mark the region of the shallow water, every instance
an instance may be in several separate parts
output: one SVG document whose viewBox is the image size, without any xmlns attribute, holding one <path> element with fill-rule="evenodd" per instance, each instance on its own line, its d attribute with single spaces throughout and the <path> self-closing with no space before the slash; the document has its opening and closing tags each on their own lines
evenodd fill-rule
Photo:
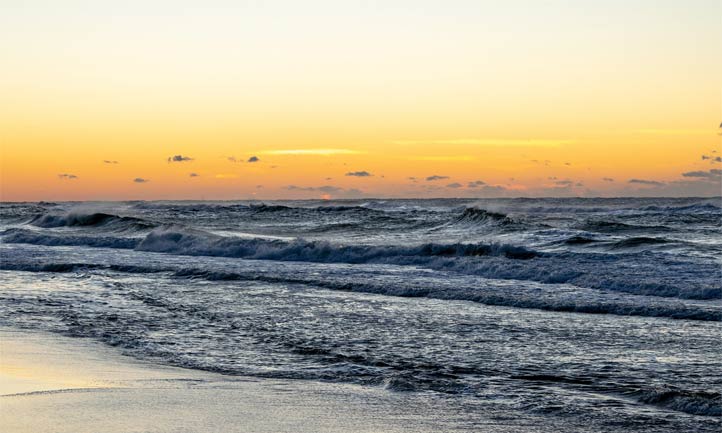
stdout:
<svg viewBox="0 0 722 433">
<path fill-rule="evenodd" d="M 539 428 L 566 426 L 570 430 L 716 431 L 720 426 L 722 285 L 720 276 L 722 203 L 717 199 L 527 199 L 519 200 L 411 200 L 253 203 L 245 202 L 167 202 L 2 204 L 0 210 L 2 227 L 0 299 L 0 324 L 51 331 L 99 340 L 139 358 L 229 374 L 346 382 L 386 388 L 398 393 L 431 393 L 439 398 L 438 408 L 472 420 L 476 412 L 528 420 Z"/>
</svg>

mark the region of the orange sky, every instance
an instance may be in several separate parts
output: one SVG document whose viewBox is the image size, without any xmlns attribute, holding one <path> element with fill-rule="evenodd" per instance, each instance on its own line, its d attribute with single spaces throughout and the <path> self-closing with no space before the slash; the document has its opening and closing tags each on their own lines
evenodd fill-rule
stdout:
<svg viewBox="0 0 722 433">
<path fill-rule="evenodd" d="M 2 151 L 1 200 L 236 199 L 381 197 L 592 196 L 645 195 L 712 195 L 720 193 L 722 39 L 720 2 L 554 2 L 414 1 L 361 2 L 271 1 L 256 6 L 220 1 L 205 2 L 129 1 L 113 7 L 71 0 L 60 9 L 56 2 L 32 1 L 4 8 L 0 14 L 0 51 L 5 61 L 0 76 L 0 124 Z M 192 160 L 167 162 L 175 154 Z"/>
</svg>

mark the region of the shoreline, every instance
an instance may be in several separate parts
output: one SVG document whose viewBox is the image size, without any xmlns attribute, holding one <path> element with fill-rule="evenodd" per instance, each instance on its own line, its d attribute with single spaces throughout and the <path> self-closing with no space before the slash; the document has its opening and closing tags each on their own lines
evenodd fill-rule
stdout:
<svg viewBox="0 0 722 433">
<path fill-rule="evenodd" d="M 114 349 L 93 341 L 40 332 L 0 328 L 0 423 L 7 433 L 34 432 L 127 432 L 132 431 L 161 432 L 419 432 L 467 430 L 444 416 L 436 419 L 429 401 L 377 388 L 356 385 L 240 377 L 160 365 L 142 361 L 121 354 Z M 510 427 L 488 420 L 484 431 L 510 431 Z"/>
</svg>

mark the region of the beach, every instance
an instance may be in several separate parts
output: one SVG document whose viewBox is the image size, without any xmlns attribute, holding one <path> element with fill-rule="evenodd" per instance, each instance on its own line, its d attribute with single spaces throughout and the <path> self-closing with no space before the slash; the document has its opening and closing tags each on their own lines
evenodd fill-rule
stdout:
<svg viewBox="0 0 722 433">
<path fill-rule="evenodd" d="M 419 401 L 409 400 L 380 389 L 341 384 L 234 377 L 137 361 L 96 343 L 43 333 L 1 329 L 0 334 L 0 421 L 4 432 L 186 432 L 407 432 L 440 431 L 450 427 L 448 420 L 441 419 Z M 490 424 L 484 430 L 501 432 L 503 426 Z"/>
</svg>

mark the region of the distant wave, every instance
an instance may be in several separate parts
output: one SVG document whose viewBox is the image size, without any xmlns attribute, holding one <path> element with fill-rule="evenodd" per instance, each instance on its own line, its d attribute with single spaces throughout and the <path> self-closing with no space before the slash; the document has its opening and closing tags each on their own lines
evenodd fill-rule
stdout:
<svg viewBox="0 0 722 433">
<path fill-rule="evenodd" d="M 581 230 L 592 232 L 607 233 L 640 232 L 641 231 L 666 232 L 673 231 L 673 229 L 669 227 L 660 225 L 639 225 L 624 223 L 616 221 L 598 220 L 589 220 L 574 227 Z"/>
<path fill-rule="evenodd" d="M 32 225 L 44 228 L 71 227 L 100 227 L 116 229 L 146 229 L 156 227 L 154 223 L 135 217 L 128 217 L 98 212 L 94 212 L 90 213 L 77 211 L 71 211 L 65 214 L 42 213 L 36 216 L 28 222 Z"/>
<path fill-rule="evenodd" d="M 678 206 L 662 206 L 652 205 L 639 208 L 643 211 L 663 212 L 667 213 L 669 212 L 680 213 L 715 213 L 722 214 L 722 204 L 716 204 L 708 202 L 703 203 L 698 203 L 690 205 Z"/>
<path fill-rule="evenodd" d="M 581 245 L 594 243 L 599 241 L 598 240 L 590 237 L 580 235 L 577 235 L 570 237 L 561 241 L 565 244 L 570 245 Z"/>
<path fill-rule="evenodd" d="M 460 210 L 444 213 L 445 218 L 437 220 L 436 224 L 431 226 L 431 230 L 437 232 L 437 231 L 450 230 L 456 231 L 463 230 L 504 231 L 522 230 L 530 227 L 532 225 L 519 219 L 513 218 L 503 213 L 491 211 L 476 207 L 467 207 Z M 543 226 L 543 224 L 537 224 L 537 226 Z"/>
<path fill-rule="evenodd" d="M 480 208 L 470 207 L 472 208 L 466 208 L 457 216 L 452 221 L 456 223 L 496 223 L 502 225 L 509 225 L 517 223 L 505 214 L 497 212 L 488 211 Z"/>
<path fill-rule="evenodd" d="M 648 245 L 657 245 L 668 244 L 674 241 L 662 238 L 644 237 L 632 237 L 611 243 L 611 248 L 616 249 L 630 248 Z"/>
<path fill-rule="evenodd" d="M 360 206 L 330 206 L 297 207 L 282 205 L 271 205 L 263 204 L 255 205 L 249 205 L 249 209 L 254 212 L 261 213 L 286 212 L 327 213 L 356 213 L 381 215 L 385 213 L 383 210 L 378 210 Z"/>
<path fill-rule="evenodd" d="M 582 235 L 574 235 L 559 242 L 568 245 L 590 245 L 602 247 L 612 250 L 617 250 L 630 249 L 640 247 L 658 245 L 665 245 L 680 242 L 668 239 L 655 237 L 644 237 L 646 236 L 633 237 L 617 240 L 604 240 Z"/>
</svg>

